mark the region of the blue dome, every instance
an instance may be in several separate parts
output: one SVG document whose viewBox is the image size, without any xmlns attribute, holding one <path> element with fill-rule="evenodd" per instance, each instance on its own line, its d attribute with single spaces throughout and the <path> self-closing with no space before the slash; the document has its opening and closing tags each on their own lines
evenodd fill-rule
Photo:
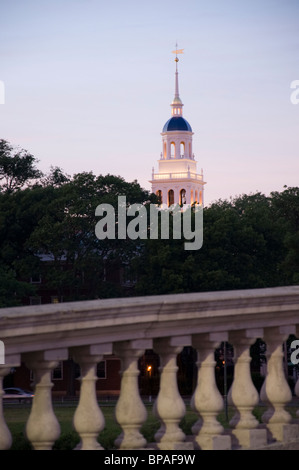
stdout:
<svg viewBox="0 0 299 470">
<path fill-rule="evenodd" d="M 179 116 L 172 116 L 166 123 L 163 128 L 163 132 L 174 131 L 187 131 L 192 132 L 192 129 L 190 125 L 183 117 Z"/>
</svg>

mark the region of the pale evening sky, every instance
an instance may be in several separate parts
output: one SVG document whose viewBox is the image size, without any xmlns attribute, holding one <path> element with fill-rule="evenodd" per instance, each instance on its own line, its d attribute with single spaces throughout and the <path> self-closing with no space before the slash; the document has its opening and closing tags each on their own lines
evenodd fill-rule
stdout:
<svg viewBox="0 0 299 470">
<path fill-rule="evenodd" d="M 149 190 L 152 167 L 156 169 L 162 146 L 160 133 L 171 112 L 170 106 L 174 93 L 174 44 L 185 50 L 179 61 L 180 96 L 184 104 L 184 116 L 194 129 L 193 148 L 199 171 L 203 168 L 205 179 L 205 204 L 244 193 L 282 191 L 284 186 L 299 186 L 299 105 L 291 102 L 291 82 L 299 79 L 299 0 L 170 0 L 157 1 L 47 0 L 0 0 L 0 80 L 5 86 L 5 103 L 0 105 L 0 137 L 31 152 L 40 160 L 38 167 L 47 173 L 51 165 L 60 167 L 68 174 L 91 170 L 96 174 L 113 174 L 122 176 L 128 181 L 138 180 L 142 187 Z"/>
</svg>

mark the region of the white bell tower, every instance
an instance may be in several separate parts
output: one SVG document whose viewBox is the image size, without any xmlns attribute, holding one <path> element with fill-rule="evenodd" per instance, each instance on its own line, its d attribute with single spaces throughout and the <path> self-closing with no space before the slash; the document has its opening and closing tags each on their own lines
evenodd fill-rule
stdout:
<svg viewBox="0 0 299 470">
<path fill-rule="evenodd" d="M 158 174 L 153 168 L 151 181 L 152 187 L 152 192 L 159 196 L 161 203 L 161 208 L 166 208 L 174 204 L 178 204 L 182 206 L 187 205 L 198 204 L 203 205 L 204 197 L 204 186 L 203 173 L 197 174 L 197 164 L 194 158 L 192 143 L 193 130 L 187 120 L 183 118 L 183 104 L 179 95 L 178 66 L 178 54 L 184 51 L 176 49 L 174 52 L 176 56 L 175 60 L 176 64 L 175 77 L 175 93 L 174 98 L 171 104 L 171 117 L 164 126 L 162 132 L 162 151 L 160 159 L 158 162 Z"/>
</svg>

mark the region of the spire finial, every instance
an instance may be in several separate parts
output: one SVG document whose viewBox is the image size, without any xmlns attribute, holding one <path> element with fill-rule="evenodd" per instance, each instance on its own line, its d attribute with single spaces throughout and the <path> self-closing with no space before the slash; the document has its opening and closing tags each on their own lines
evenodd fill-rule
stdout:
<svg viewBox="0 0 299 470">
<path fill-rule="evenodd" d="M 172 53 L 176 54 L 175 60 L 176 64 L 175 79 L 175 94 L 174 99 L 171 106 L 173 107 L 172 115 L 182 115 L 182 106 L 183 106 L 179 96 L 179 91 L 178 70 L 178 65 L 177 65 L 179 60 L 178 58 L 178 54 L 183 54 L 184 49 L 178 49 L 178 46 L 176 42 L 176 48 Z M 173 105 L 174 106 L 176 107 L 174 109 Z"/>
<path fill-rule="evenodd" d="M 178 62 L 179 60 L 177 56 L 177 54 L 184 54 L 183 53 L 184 49 L 178 49 L 178 45 L 176 42 L 176 49 L 173 51 L 171 52 L 176 54 L 176 56 L 175 61 Z"/>
<path fill-rule="evenodd" d="M 176 54 L 175 60 L 176 64 L 176 73 L 177 71 L 177 64 L 179 60 L 178 58 L 178 54 L 183 54 L 184 49 L 178 49 L 178 45 L 176 42 L 176 48 L 173 52 L 172 50 L 172 53 Z"/>
</svg>

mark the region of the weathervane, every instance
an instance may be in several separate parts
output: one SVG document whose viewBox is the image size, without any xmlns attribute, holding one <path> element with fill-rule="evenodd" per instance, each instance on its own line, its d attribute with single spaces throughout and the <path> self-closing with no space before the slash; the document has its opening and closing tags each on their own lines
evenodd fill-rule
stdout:
<svg viewBox="0 0 299 470">
<path fill-rule="evenodd" d="M 177 46 L 178 46 L 176 43 L 176 49 L 173 51 L 171 52 L 177 55 L 176 56 L 175 61 L 178 62 L 179 60 L 177 56 L 179 54 L 183 54 L 184 49 L 178 49 Z"/>
</svg>

